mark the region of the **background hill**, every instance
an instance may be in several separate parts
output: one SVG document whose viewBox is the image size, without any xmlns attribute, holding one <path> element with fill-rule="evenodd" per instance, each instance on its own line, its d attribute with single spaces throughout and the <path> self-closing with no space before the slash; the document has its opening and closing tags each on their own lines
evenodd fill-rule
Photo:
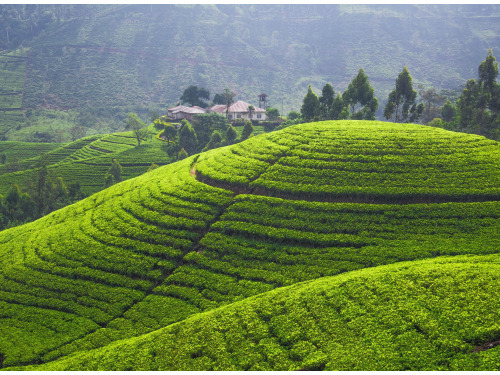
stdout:
<svg viewBox="0 0 500 375">
<path fill-rule="evenodd" d="M 123 182 L 35 221 L 0 232 L 0 361 L 4 368 L 46 364 L 45 369 L 219 369 L 443 369 L 498 368 L 497 275 L 499 241 L 499 143 L 477 136 L 417 125 L 354 121 L 332 121 L 295 126 L 196 155 Z M 355 186 L 349 183 L 353 175 L 360 176 Z M 312 185 L 307 181 L 313 176 L 319 183 Z"/>
<path fill-rule="evenodd" d="M 136 137 L 130 132 L 124 132 L 86 137 L 67 144 L 49 143 L 5 142 L 0 143 L 0 154 L 6 155 L 6 163 L 0 166 L 0 194 L 7 195 L 13 184 L 18 184 L 23 192 L 29 189 L 37 179 L 39 169 L 43 163 L 48 167 L 49 172 L 55 177 L 62 177 L 65 185 L 79 184 L 82 193 L 87 196 L 103 189 L 105 184 L 105 179 L 114 158 L 119 162 L 123 169 L 121 176 L 123 180 L 137 176 L 147 171 L 152 164 L 163 165 L 172 162 L 175 158 L 169 156 L 166 142 L 157 138 L 155 129 L 150 126 L 146 140 L 145 138 L 138 147 Z"/>
<path fill-rule="evenodd" d="M 164 112 L 165 108 L 176 103 L 185 88 L 193 84 L 210 90 L 212 95 L 228 87 L 239 93 L 236 97 L 257 105 L 257 94 L 264 92 L 269 95 L 269 104 L 287 112 L 299 108 L 309 83 L 318 93 L 326 82 L 331 82 L 337 91 L 343 91 L 361 67 L 365 70 L 383 107 L 387 95 L 403 66 L 407 65 L 417 83 L 444 89 L 455 89 L 464 85 L 467 79 L 476 77 L 477 67 L 491 47 L 497 55 L 500 35 L 500 7 L 496 5 L 179 5 L 48 5 L 18 6 L 2 5 L 1 13 L 6 26 L 1 34 L 0 44 L 5 52 L 0 58 L 0 79 L 3 83 L 1 131 L 12 140 L 16 139 L 16 128 L 36 127 L 42 109 L 72 110 L 73 118 L 55 122 L 53 131 L 77 122 L 100 132 L 123 127 L 125 113 L 132 111 L 147 116 L 148 111 Z"/>
</svg>

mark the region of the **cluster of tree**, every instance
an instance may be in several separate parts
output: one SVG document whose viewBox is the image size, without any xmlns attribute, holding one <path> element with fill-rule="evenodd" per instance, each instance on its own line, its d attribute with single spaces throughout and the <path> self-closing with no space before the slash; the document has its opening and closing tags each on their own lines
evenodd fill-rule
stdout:
<svg viewBox="0 0 500 375">
<path fill-rule="evenodd" d="M 425 107 L 423 103 L 418 104 L 416 103 L 417 93 L 413 86 L 413 80 L 409 71 L 406 66 L 405 66 L 402 72 L 397 76 L 395 89 L 390 92 L 387 103 L 384 110 L 384 117 L 388 120 L 395 122 L 407 122 L 416 123 L 423 112 Z"/>
<path fill-rule="evenodd" d="M 105 189 L 106 188 L 114 184 L 122 181 L 122 177 L 123 169 L 120 163 L 119 163 L 117 159 L 112 159 L 112 163 L 104 179 L 105 180 L 104 185 Z"/>
<path fill-rule="evenodd" d="M 500 140 L 500 86 L 497 82 L 498 70 L 498 63 L 493 55 L 491 48 L 486 58 L 479 66 L 478 71 L 478 80 L 470 79 L 454 106 L 450 103 L 446 103 L 443 107 L 443 121 L 449 120 L 456 129 L 460 131 L 465 131 L 479 134 L 496 140 Z"/>
<path fill-rule="evenodd" d="M 233 144 L 246 139 L 252 135 L 254 129 L 251 121 L 246 121 L 240 137 L 238 137 L 238 133 L 225 116 L 214 112 L 210 113 L 197 115 L 192 121 L 192 123 L 185 119 L 181 121 L 181 125 L 178 129 L 161 118 L 154 121 L 154 126 L 160 133 L 160 137 L 166 140 L 168 145 L 169 154 L 176 155 L 178 159 L 182 159 L 190 155 L 200 152 L 227 145 Z"/>
<path fill-rule="evenodd" d="M 348 119 L 348 118 L 357 119 L 375 120 L 375 113 L 378 108 L 378 100 L 374 95 L 374 89 L 370 84 L 367 76 L 363 69 L 360 69 L 357 75 L 349 85 L 346 91 L 342 94 L 338 93 L 336 96 L 332 85 L 328 83 L 323 87 L 321 96 L 319 98 L 313 91 L 310 84 L 307 93 L 303 100 L 303 104 L 301 108 L 301 116 L 303 121 L 333 120 Z"/>
<path fill-rule="evenodd" d="M 449 93 L 443 94 L 444 90 L 439 93 L 432 88 L 420 91 L 420 96 L 424 103 L 422 122 L 431 126 L 439 127 L 451 130 L 477 134 L 500 141 L 500 85 L 496 82 L 498 74 L 498 63 L 490 48 L 485 60 L 478 66 L 478 80 L 470 78 L 465 87 L 453 102 L 448 98 Z"/>
<path fill-rule="evenodd" d="M 184 104 L 188 104 L 191 106 L 207 107 L 210 105 L 227 105 L 228 108 L 234 101 L 236 93 L 231 90 L 227 88 L 221 93 L 215 94 L 211 104 L 209 103 L 210 99 L 210 91 L 204 88 L 199 88 L 194 85 L 192 85 L 185 89 L 180 99 L 180 103 Z"/>
<path fill-rule="evenodd" d="M 472 79 L 467 82 L 466 86 L 454 103 L 450 99 L 453 93 L 448 90 L 442 90 L 438 92 L 433 88 L 426 88 L 420 85 L 418 93 L 413 86 L 413 79 L 406 65 L 396 79 L 395 88 L 390 92 L 383 114 L 386 119 L 393 122 L 410 123 L 422 123 L 447 129 L 479 134 L 496 140 L 500 140 L 500 86 L 497 82 L 498 70 L 498 63 L 490 48 L 486 59 L 480 65 L 478 69 L 478 80 Z M 324 86 L 320 98 L 315 94 L 310 85 L 304 98 L 300 113 L 293 111 L 288 114 L 286 122 L 279 128 L 303 122 L 325 120 L 358 119 L 375 120 L 375 112 L 378 108 L 378 100 L 374 96 L 374 92 L 364 71 L 360 69 L 357 75 L 349 85 L 345 93 L 336 95 L 333 87 L 328 83 Z M 416 99 L 420 94 L 420 104 Z"/>
<path fill-rule="evenodd" d="M 47 168 L 47 164 L 43 161 L 38 165 L 36 177 L 28 186 L 27 191 L 22 192 L 17 183 L 13 185 L 5 197 L 0 194 L 0 229 L 11 227 L 37 219 L 53 211 L 84 198 L 81 188 L 79 184 L 73 184 L 67 187 L 61 177 L 55 177 Z"/>
</svg>

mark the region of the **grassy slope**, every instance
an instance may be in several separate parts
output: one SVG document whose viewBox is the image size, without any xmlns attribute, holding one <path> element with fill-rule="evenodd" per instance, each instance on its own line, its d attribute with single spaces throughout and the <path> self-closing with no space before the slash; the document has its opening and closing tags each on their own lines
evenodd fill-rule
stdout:
<svg viewBox="0 0 500 375">
<path fill-rule="evenodd" d="M 196 166 L 200 178 L 216 183 L 229 184 L 235 187 L 247 188 L 270 195 L 319 200 L 336 199 L 386 201 L 409 201 L 417 199 L 434 202 L 440 200 L 500 199 L 498 163 L 500 162 L 500 150 L 497 142 L 478 136 L 454 133 L 440 129 L 408 124 L 404 126 L 382 122 L 371 122 L 343 121 L 332 129 L 326 122 L 308 124 L 307 129 L 315 138 L 303 137 L 304 127 L 292 127 L 267 137 L 263 146 L 258 139 L 215 153 L 205 154 Z"/>
<path fill-rule="evenodd" d="M 152 332 L 193 315 L 225 305 L 231 305 L 153 333 L 158 347 L 148 347 L 149 336 L 118 343 L 89 355 L 101 362 L 99 369 L 108 369 L 107 357 L 120 344 L 134 349 L 141 344 L 142 362 L 132 355 L 116 361 L 116 368 L 243 369 L 271 366 L 281 369 L 306 367 L 364 369 L 378 362 L 386 369 L 404 369 L 405 363 L 412 369 L 464 366 L 470 361 L 488 359 L 494 350 L 475 356 L 456 357 L 456 353 L 468 353 L 473 346 L 497 337 L 495 317 L 496 255 L 499 248 L 499 202 L 424 203 L 411 205 L 313 202 L 243 194 L 235 197 L 232 191 L 208 185 L 192 178 L 190 168 L 196 159 L 190 158 L 119 184 L 30 224 L 0 232 L 2 337 L 0 351 L 4 367 L 51 361 L 64 355 L 96 349 L 116 341 Z M 427 139 L 429 153 L 441 154 L 446 145 L 454 147 L 448 136 L 465 145 L 471 160 L 480 161 L 468 171 L 486 186 L 480 194 L 490 194 L 488 183 L 498 177 L 498 171 L 484 162 L 484 154 L 497 158 L 491 142 L 484 146 L 480 137 L 460 135 L 419 126 L 385 125 L 356 122 L 321 123 L 307 124 L 260 136 L 240 144 L 200 154 L 196 168 L 206 168 L 213 159 L 212 177 L 221 176 L 225 159 L 246 153 L 246 165 L 238 170 L 260 170 L 260 175 L 281 176 L 270 172 L 289 141 L 300 135 L 301 143 L 320 147 L 310 155 L 333 155 L 330 142 L 322 142 L 327 134 L 343 134 L 344 142 L 336 146 L 336 154 L 373 156 L 373 147 L 355 147 L 365 140 L 410 138 L 418 130 L 418 137 Z M 230 304 L 279 287 L 364 268 L 443 255 L 479 254 L 483 257 L 427 261 L 424 270 L 410 265 L 365 270 L 265 294 L 257 300 L 280 314 L 268 314 L 261 325 L 253 312 L 260 303 L 250 299 L 234 306 Z M 324 295 L 321 289 L 330 291 L 329 302 L 317 310 L 326 312 L 315 322 L 306 319 L 311 330 L 291 329 L 301 322 L 306 310 L 293 311 L 308 284 L 313 289 L 308 306 Z M 353 321 L 352 344 L 342 343 L 346 322 L 325 331 L 324 320 Z M 169 331 L 187 348 L 172 357 L 162 335 Z M 451 314 L 462 297 L 473 307 L 459 323 Z M 229 317 L 220 323 L 218 332 L 236 332 L 224 338 L 212 332 L 213 316 L 219 314 Z M 357 296 L 344 280 L 352 280 L 354 288 L 380 290 L 380 298 L 366 291 Z M 417 339 L 422 353 L 415 354 L 402 344 L 409 338 Z M 408 156 L 404 152 L 380 163 L 399 166 Z M 403 361 L 392 359 L 388 352 L 408 349 Z M 228 314 L 247 309 L 250 315 L 240 321 Z M 453 156 L 450 162 L 433 166 L 446 172 L 453 166 Z M 416 309 L 415 322 L 405 320 L 405 314 Z M 256 344 L 259 351 L 254 358 L 238 350 L 254 351 Z M 393 307 L 394 315 L 383 315 L 387 303 Z M 206 347 L 203 340 L 219 340 L 217 345 Z M 480 295 L 474 291 L 477 283 L 486 285 Z M 412 304 L 408 296 L 428 296 Z M 74 366 L 71 358 L 54 366 Z M 312 339 L 321 330 L 321 343 Z M 492 262 L 491 270 L 485 271 L 485 263 Z M 425 303 L 432 297 L 437 307 Z M 218 355 L 206 352 L 221 348 Z M 374 173 L 374 185 L 381 182 Z M 415 282 L 423 287 L 410 289 Z M 88 367 L 95 366 L 89 356 Z"/>
<path fill-rule="evenodd" d="M 498 338 L 499 330 L 497 311 L 500 307 L 496 292 L 500 286 L 499 274 L 500 270 L 499 257 L 494 256 L 442 258 L 400 264 L 357 271 L 282 288 L 217 309 L 196 315 L 181 322 L 140 337 L 117 342 L 100 349 L 81 353 L 44 365 L 26 368 L 32 370 L 71 371 L 92 370 L 181 370 L 185 371 L 202 370 L 228 371 L 233 370 L 355 370 L 359 371 L 450 370 L 498 370 L 500 366 L 500 346 L 486 351 L 474 352 L 475 348 Z"/>
<path fill-rule="evenodd" d="M 19 162 L 25 159 L 29 159 L 37 157 L 42 154 L 47 153 L 65 145 L 54 143 L 41 143 L 23 142 L 5 141 L 0 143 L 0 154 L 5 154 L 6 158 L 5 160 L 5 164 L 9 164 L 15 162 L 13 161 Z M 6 166 L 0 165 L 0 171 L 4 172 Z"/>
<path fill-rule="evenodd" d="M 49 170 L 58 177 L 62 177 L 66 184 L 79 183 L 84 193 L 89 195 L 101 190 L 104 185 L 104 179 L 113 159 L 117 159 L 123 167 L 123 179 L 135 177 L 147 171 L 151 164 L 163 165 L 172 162 L 166 151 L 164 142 L 155 138 L 151 132 L 148 139 L 142 142 L 140 147 L 137 147 L 137 142 L 131 132 L 107 134 L 86 137 L 53 150 L 44 155 L 50 165 Z M 36 165 L 40 162 L 41 156 L 31 158 L 27 158 L 16 163 L 19 171 L 15 172 L 8 172 L 12 167 L 7 158 L 7 165 L 0 167 L 0 173 L 3 173 L 0 185 L 0 193 L 6 194 L 13 184 L 17 183 L 24 192 L 28 184 L 36 178 Z M 12 142 L 22 148 L 24 144 Z M 35 149 L 41 149 L 41 146 L 35 145 Z"/>
</svg>

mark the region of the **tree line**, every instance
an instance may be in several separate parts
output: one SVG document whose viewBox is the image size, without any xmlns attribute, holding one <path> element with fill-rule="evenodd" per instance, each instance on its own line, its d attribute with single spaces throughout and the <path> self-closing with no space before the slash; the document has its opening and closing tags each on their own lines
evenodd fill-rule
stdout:
<svg viewBox="0 0 500 375">
<path fill-rule="evenodd" d="M 478 67 L 478 79 L 470 79 L 456 101 L 452 102 L 444 95 L 440 94 L 433 88 L 426 89 L 421 86 L 419 92 L 414 89 L 412 77 L 407 67 L 403 68 L 396 80 L 394 89 L 390 92 L 383 113 L 386 120 L 398 123 L 422 123 L 451 130 L 478 134 L 500 141 L 500 86 L 497 82 L 498 70 L 498 63 L 490 48 L 485 60 Z M 375 113 L 378 108 L 378 100 L 374 95 L 374 91 L 364 70 L 360 69 L 357 75 L 352 81 L 345 92 L 336 94 L 331 84 L 327 83 L 322 90 L 321 97 L 316 95 L 310 85 L 304 98 L 300 113 L 292 111 L 288 114 L 285 126 L 304 122 L 328 120 L 356 119 L 375 120 Z M 416 100 L 419 93 L 421 99 L 420 103 Z"/>
<path fill-rule="evenodd" d="M 163 118 L 159 118 L 154 121 L 154 127 L 160 132 L 159 137 L 167 141 L 169 155 L 176 156 L 179 161 L 187 156 L 219 147 L 233 144 L 244 140 L 250 137 L 254 131 L 253 123 L 249 120 L 245 122 L 240 136 L 235 128 L 226 117 L 214 112 L 211 113 L 201 114 L 194 117 L 191 122 L 183 118 L 178 128 L 168 122 Z"/>
<path fill-rule="evenodd" d="M 42 156 L 42 160 L 35 167 L 36 173 L 33 179 L 27 185 L 24 192 L 18 184 L 13 184 L 5 196 L 0 194 L 0 230 L 33 221 L 54 211 L 76 202 L 87 196 L 81 191 L 81 185 L 77 183 L 66 185 L 62 177 L 56 177 L 54 171 L 47 168 L 48 163 Z M 104 177 L 103 189 L 123 180 L 122 175 L 123 169 L 117 159 L 112 159 L 111 165 Z M 159 167 L 153 162 L 148 171 Z"/>
<path fill-rule="evenodd" d="M 22 224 L 39 218 L 46 215 L 51 212 L 84 198 L 80 185 L 78 183 L 67 186 L 61 177 L 55 177 L 52 171 L 47 168 L 48 163 L 42 159 L 36 168 L 36 173 L 35 177 L 27 186 L 26 191 L 22 191 L 18 184 L 13 185 L 5 197 L 0 194 L 0 230 Z"/>
</svg>

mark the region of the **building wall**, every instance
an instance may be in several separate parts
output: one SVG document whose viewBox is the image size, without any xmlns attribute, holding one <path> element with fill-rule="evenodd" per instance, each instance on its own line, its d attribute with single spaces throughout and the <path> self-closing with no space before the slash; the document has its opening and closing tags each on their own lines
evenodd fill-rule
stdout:
<svg viewBox="0 0 500 375">
<path fill-rule="evenodd" d="M 241 119 L 245 121 L 250 119 L 249 114 L 249 112 L 229 112 L 229 119 L 234 121 L 235 120 Z M 253 112 L 252 120 L 265 121 L 266 119 L 266 114 L 264 113 L 257 113 Z"/>
</svg>

